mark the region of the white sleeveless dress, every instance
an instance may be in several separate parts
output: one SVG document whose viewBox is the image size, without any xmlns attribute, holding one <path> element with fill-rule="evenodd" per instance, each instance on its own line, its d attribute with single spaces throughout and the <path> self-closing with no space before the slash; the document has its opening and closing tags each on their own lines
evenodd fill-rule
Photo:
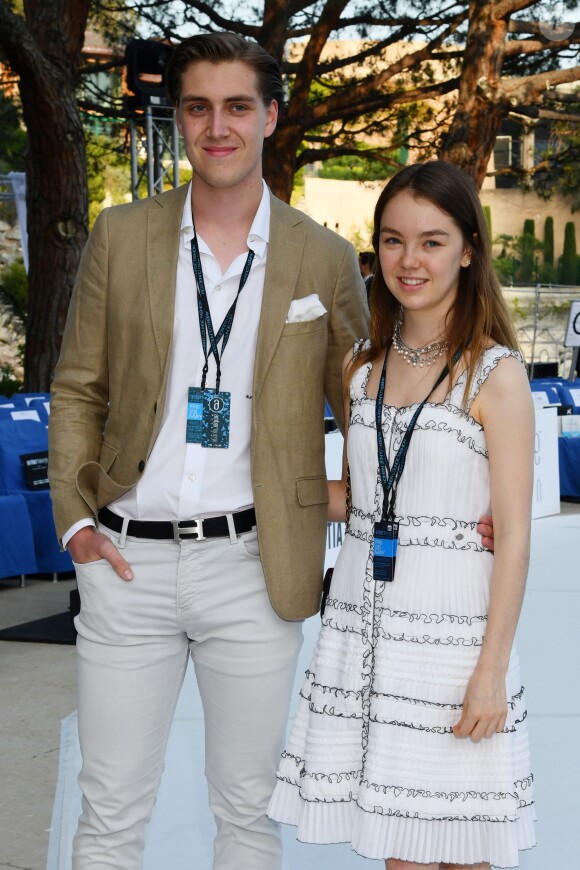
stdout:
<svg viewBox="0 0 580 870">
<path fill-rule="evenodd" d="M 315 843 L 350 842 L 357 854 L 376 859 L 390 857 L 414 862 L 489 863 L 500 868 L 519 866 L 518 851 L 535 845 L 533 797 L 525 709 L 517 655 L 513 648 L 506 680 L 509 711 L 504 731 L 478 743 L 454 737 L 450 728 L 459 721 L 467 683 L 477 663 L 486 626 L 493 556 L 483 549 L 475 528 L 478 518 L 490 512 L 489 465 L 483 428 L 461 408 L 466 378 L 462 375 L 443 403 L 429 403 L 423 408 L 413 434 L 397 497 L 399 543 L 394 582 L 377 584 L 372 578 L 372 526 L 381 514 L 383 492 L 378 473 L 374 401 L 365 394 L 371 366 L 367 363 L 356 372 L 352 380 L 348 456 L 351 475 L 352 510 L 343 545 L 337 561 L 319 638 L 301 694 L 299 709 L 281 763 L 268 815 L 297 827 L 298 840 Z M 416 405 L 399 409 L 384 405 L 383 429 L 391 463 Z M 499 345 L 485 351 L 470 392 L 467 410 L 492 369 L 505 357 L 518 355 Z"/>
</svg>

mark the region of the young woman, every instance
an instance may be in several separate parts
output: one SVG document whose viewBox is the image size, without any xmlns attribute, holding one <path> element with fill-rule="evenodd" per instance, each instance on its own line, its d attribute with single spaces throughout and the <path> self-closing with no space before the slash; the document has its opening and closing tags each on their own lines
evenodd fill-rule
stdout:
<svg viewBox="0 0 580 870">
<path fill-rule="evenodd" d="M 518 851 L 535 845 L 532 787 L 522 685 L 513 641 L 526 579 L 529 547 L 534 421 L 531 395 L 506 308 L 492 268 L 485 222 L 475 186 L 453 165 L 436 161 L 405 168 L 387 184 L 376 205 L 373 241 L 379 264 L 371 295 L 371 339 L 348 355 L 344 367 L 348 428 L 343 479 L 329 484 L 329 519 L 348 519 L 346 538 L 335 569 L 312 665 L 307 673 L 297 717 L 282 760 L 269 813 L 274 818 L 298 826 L 298 839 L 315 843 L 349 842 L 360 855 L 385 861 L 387 870 L 518 867 Z M 495 555 L 484 549 L 475 528 L 478 517 L 492 512 L 495 525 Z"/>
</svg>

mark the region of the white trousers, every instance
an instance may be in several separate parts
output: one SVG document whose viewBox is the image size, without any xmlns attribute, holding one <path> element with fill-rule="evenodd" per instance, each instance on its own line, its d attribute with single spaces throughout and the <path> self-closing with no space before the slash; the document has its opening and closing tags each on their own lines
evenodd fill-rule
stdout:
<svg viewBox="0 0 580 870">
<path fill-rule="evenodd" d="M 132 582 L 122 581 L 105 560 L 76 566 L 82 609 L 77 619 L 78 701 L 79 734 L 83 761 L 79 782 L 83 794 L 82 811 L 73 847 L 73 870 L 139 870 L 142 866 L 144 831 L 154 805 L 162 772 L 168 735 L 189 655 L 193 661 L 204 710 L 206 768 L 209 802 L 217 824 L 213 870 L 277 870 L 281 865 L 281 846 L 278 825 L 266 817 L 284 735 L 296 661 L 302 641 L 302 624 L 280 619 L 268 600 L 255 531 L 237 537 L 204 541 L 158 542 L 127 538 L 123 551 L 135 574 Z M 101 528 L 118 546 L 120 536 Z M 196 856 L 191 855 L 191 867 L 197 867 Z"/>
</svg>

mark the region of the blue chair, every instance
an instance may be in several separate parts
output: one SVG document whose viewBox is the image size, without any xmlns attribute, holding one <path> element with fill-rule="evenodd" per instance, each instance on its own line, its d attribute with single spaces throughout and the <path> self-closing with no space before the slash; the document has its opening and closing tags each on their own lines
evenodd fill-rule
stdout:
<svg viewBox="0 0 580 870">
<path fill-rule="evenodd" d="M 10 400 L 10 401 L 14 403 L 15 407 L 22 408 L 26 408 L 33 399 L 40 399 L 46 401 L 50 400 L 50 393 L 14 393 Z"/>
<path fill-rule="evenodd" d="M 558 389 L 555 383 L 546 379 L 535 379 L 530 382 L 530 387 L 536 404 L 545 405 L 561 405 L 562 403 Z"/>
<path fill-rule="evenodd" d="M 566 438 L 560 437 L 558 440 L 560 487 L 560 492 L 561 496 L 575 499 L 580 499 L 580 438 Z"/>
<path fill-rule="evenodd" d="M 572 414 L 580 414 L 580 381 L 567 381 L 563 380 L 557 387 L 562 403 L 568 405 L 572 405 Z"/>
<path fill-rule="evenodd" d="M 10 495 L 17 494 L 21 495 L 27 506 L 34 537 L 34 550 L 38 572 L 56 574 L 74 570 L 69 554 L 60 551 L 54 524 L 49 489 L 32 490 L 28 487 L 21 458 L 23 455 L 48 451 L 48 435 L 46 427 L 42 422 L 31 420 L 12 420 L 0 419 L 0 494 Z"/>
<path fill-rule="evenodd" d="M 26 575 L 38 573 L 38 569 L 35 552 L 33 532 L 29 513 L 25 498 L 21 495 L 0 495 L 0 578 L 4 579 L 19 576 L 23 588 Z"/>
<path fill-rule="evenodd" d="M 34 537 L 34 549 L 38 572 L 52 574 L 66 573 L 75 570 L 68 552 L 61 552 L 55 527 L 49 490 L 29 491 L 23 495 L 27 506 Z"/>
<path fill-rule="evenodd" d="M 32 397 L 28 404 L 28 411 L 35 411 L 38 415 L 41 422 L 46 426 L 48 426 L 50 413 L 50 404 L 49 400 L 43 397 Z"/>
<path fill-rule="evenodd" d="M 32 406 L 23 407 L 15 407 L 14 408 L 0 407 L 0 419 L 22 420 L 27 419 L 37 422 L 42 422 L 40 413 L 36 407 Z"/>
</svg>

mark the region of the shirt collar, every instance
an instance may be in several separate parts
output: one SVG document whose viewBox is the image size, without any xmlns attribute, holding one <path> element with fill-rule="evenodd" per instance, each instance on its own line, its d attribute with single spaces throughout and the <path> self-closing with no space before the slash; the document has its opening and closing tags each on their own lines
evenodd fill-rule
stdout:
<svg viewBox="0 0 580 870">
<path fill-rule="evenodd" d="M 264 180 L 262 180 L 262 197 L 248 234 L 247 241 L 248 245 L 254 252 L 257 258 L 264 259 L 269 241 L 270 221 L 270 214 L 271 210 L 269 190 Z M 188 248 L 193 236 L 193 224 L 191 186 L 190 182 L 183 210 L 180 231 L 183 242 Z M 201 236 L 198 236 L 200 252 L 210 253 Z"/>
</svg>

